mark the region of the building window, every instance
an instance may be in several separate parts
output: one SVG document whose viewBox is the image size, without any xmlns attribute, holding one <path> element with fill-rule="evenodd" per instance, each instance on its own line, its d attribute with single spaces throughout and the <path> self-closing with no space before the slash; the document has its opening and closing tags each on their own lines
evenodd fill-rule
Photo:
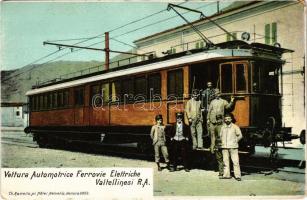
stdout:
<svg viewBox="0 0 307 200">
<path fill-rule="evenodd" d="M 196 42 L 195 48 L 198 49 L 200 49 L 204 47 L 204 42 L 202 41 L 198 41 L 200 42 Z"/>
<path fill-rule="evenodd" d="M 20 111 L 16 111 L 16 117 L 20 117 Z"/>
<path fill-rule="evenodd" d="M 232 35 L 226 34 L 226 41 L 230 41 L 237 40 L 237 32 L 232 32 L 231 34 L 235 37 L 230 36 Z"/>
<path fill-rule="evenodd" d="M 169 71 L 168 74 L 168 96 L 178 97 L 182 98 L 183 96 L 183 73 L 182 69 L 178 69 L 180 70 Z"/>
<path fill-rule="evenodd" d="M 266 24 L 265 27 L 265 44 L 270 44 L 270 24 Z"/>
<path fill-rule="evenodd" d="M 176 48 L 172 47 L 171 48 L 170 50 L 171 54 L 175 54 L 176 52 Z"/>
<path fill-rule="evenodd" d="M 74 90 L 74 105 L 79 106 L 83 106 L 84 104 L 84 88 L 78 88 Z"/>
</svg>

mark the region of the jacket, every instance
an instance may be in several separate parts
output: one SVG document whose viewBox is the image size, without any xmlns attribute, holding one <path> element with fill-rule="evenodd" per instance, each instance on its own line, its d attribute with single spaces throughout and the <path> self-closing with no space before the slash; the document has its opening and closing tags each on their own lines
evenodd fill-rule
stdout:
<svg viewBox="0 0 307 200">
<path fill-rule="evenodd" d="M 221 98 L 219 99 L 215 99 L 211 101 L 208 112 L 207 119 L 208 120 L 212 123 L 216 123 L 216 117 L 217 115 L 221 115 L 224 116 L 225 109 L 229 109 L 235 104 L 232 102 L 228 103 L 227 101 Z"/>
<path fill-rule="evenodd" d="M 151 129 L 150 135 L 153 141 L 153 143 L 151 144 L 155 145 L 159 140 L 159 126 L 157 125 L 153 125 Z M 166 141 L 165 134 L 165 126 L 161 126 L 163 130 L 162 134 L 163 136 L 163 140 L 159 141 L 161 142 L 165 142 Z"/>
<path fill-rule="evenodd" d="M 203 121 L 201 107 L 201 101 L 196 101 L 198 100 L 189 99 L 191 100 L 187 101 L 185 111 L 188 119 L 200 119 L 198 120 Z M 195 103 L 196 108 L 194 109 L 193 110 L 193 105 L 191 104 Z"/>
<path fill-rule="evenodd" d="M 222 143 L 222 148 L 238 148 L 238 144 L 239 142 L 242 138 L 242 134 L 240 128 L 236 125 L 232 123 L 228 126 L 225 124 L 222 126 L 220 134 Z"/>
<path fill-rule="evenodd" d="M 173 138 L 176 134 L 177 123 L 173 123 L 175 124 L 171 124 L 171 126 L 167 126 L 166 129 L 166 133 L 169 138 Z M 183 123 L 183 137 L 187 138 L 189 139 L 191 135 L 190 132 L 190 127 Z"/>
</svg>

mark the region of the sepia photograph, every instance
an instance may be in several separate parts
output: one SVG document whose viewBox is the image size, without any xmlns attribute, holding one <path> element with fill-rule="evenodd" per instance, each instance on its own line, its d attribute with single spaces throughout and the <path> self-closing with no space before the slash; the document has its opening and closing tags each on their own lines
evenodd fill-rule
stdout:
<svg viewBox="0 0 307 200">
<path fill-rule="evenodd" d="M 305 199 L 305 180 L 306 80 L 305 72 L 306 58 L 306 1 L 299 0 L 287 1 L 204 1 L 59 1 L 0 1 L 1 124 L 1 199 L 138 199 L 203 199 L 236 198 Z"/>
</svg>

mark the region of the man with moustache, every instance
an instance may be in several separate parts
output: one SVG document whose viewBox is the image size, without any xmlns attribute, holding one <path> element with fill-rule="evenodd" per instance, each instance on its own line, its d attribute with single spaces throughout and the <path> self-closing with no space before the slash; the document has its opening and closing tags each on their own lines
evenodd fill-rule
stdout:
<svg viewBox="0 0 307 200">
<path fill-rule="evenodd" d="M 235 180 L 236 179 L 237 181 L 241 181 L 241 175 L 239 161 L 238 147 L 238 143 L 242 138 L 242 134 L 240 128 L 236 125 L 232 123 L 232 117 L 230 114 L 226 114 L 224 120 L 225 124 L 222 126 L 220 134 L 221 138 L 222 145 L 222 149 L 224 168 L 223 177 L 222 175 L 221 179 L 229 179 L 231 178 L 230 173 L 230 169 L 229 156 L 231 159 L 233 164 Z"/>
</svg>

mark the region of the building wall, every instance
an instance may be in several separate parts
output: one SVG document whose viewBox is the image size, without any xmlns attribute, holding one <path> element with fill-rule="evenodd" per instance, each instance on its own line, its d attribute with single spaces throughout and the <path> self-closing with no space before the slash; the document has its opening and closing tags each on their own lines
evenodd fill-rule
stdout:
<svg viewBox="0 0 307 200">
<path fill-rule="evenodd" d="M 18 106 L 20 107 L 1 107 L 1 126 L 4 127 L 24 127 L 25 124 L 24 119 L 25 116 L 23 116 L 22 106 Z"/>
<path fill-rule="evenodd" d="M 272 23 L 277 23 L 277 42 L 280 43 L 282 48 L 294 49 L 295 53 L 287 53 L 282 56 L 286 62 L 283 69 L 283 84 L 281 89 L 283 93 L 282 104 L 282 119 L 285 126 L 293 127 L 293 133 L 299 134 L 302 129 L 305 129 L 305 115 L 304 78 L 305 74 L 303 74 L 304 58 L 305 53 L 304 46 L 305 43 L 304 38 L 304 8 L 303 4 L 292 2 L 264 2 L 254 5 L 254 8 L 238 11 L 221 16 L 216 19 L 217 23 L 230 32 L 236 32 L 239 40 L 242 32 L 247 32 L 251 33 L 251 38 L 250 42 L 254 42 L 265 43 L 265 25 L 269 24 L 272 33 Z M 169 32 L 152 38 L 136 42 L 142 52 L 147 51 L 156 51 L 156 56 L 162 56 L 161 52 L 170 49 L 175 46 L 177 52 L 186 50 L 187 46 L 183 49 L 183 43 L 191 42 L 188 48 L 195 48 L 196 43 L 195 40 L 199 40 L 199 36 L 185 26 L 185 30 L 181 28 Z M 216 26 L 211 23 L 203 23 L 196 25 L 200 30 L 215 43 L 226 42 L 226 34 Z M 273 43 L 271 38 L 270 44 Z"/>
</svg>

